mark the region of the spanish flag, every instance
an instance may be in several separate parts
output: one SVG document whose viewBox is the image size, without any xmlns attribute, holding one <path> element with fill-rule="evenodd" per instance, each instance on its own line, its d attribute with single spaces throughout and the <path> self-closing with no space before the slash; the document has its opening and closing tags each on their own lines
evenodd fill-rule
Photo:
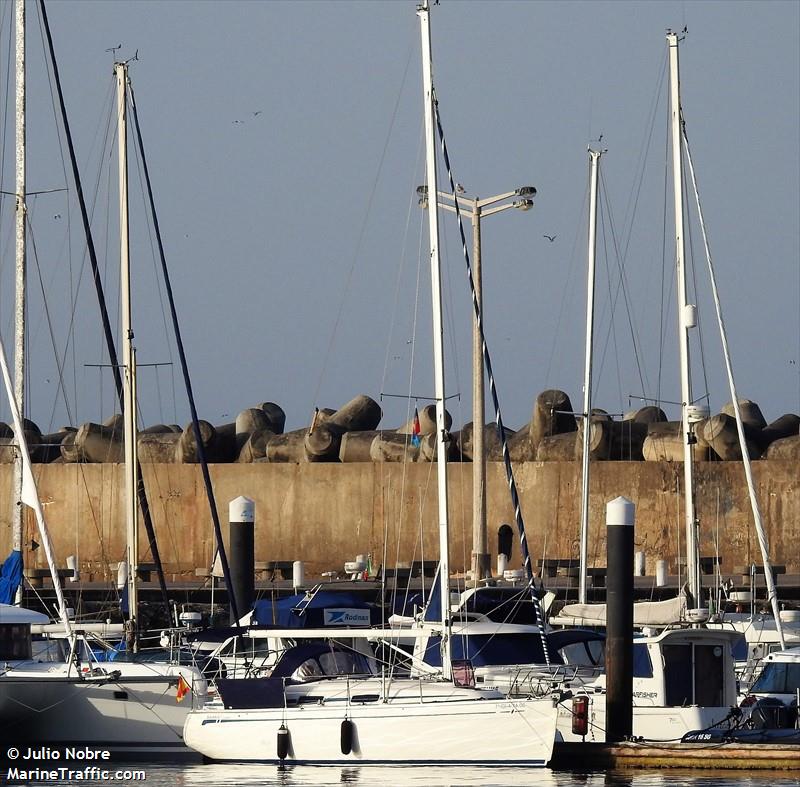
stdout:
<svg viewBox="0 0 800 787">
<path fill-rule="evenodd" d="M 177 686 L 176 695 L 176 701 L 180 703 L 189 692 L 190 694 L 191 688 L 190 686 L 180 674 Z"/>
</svg>

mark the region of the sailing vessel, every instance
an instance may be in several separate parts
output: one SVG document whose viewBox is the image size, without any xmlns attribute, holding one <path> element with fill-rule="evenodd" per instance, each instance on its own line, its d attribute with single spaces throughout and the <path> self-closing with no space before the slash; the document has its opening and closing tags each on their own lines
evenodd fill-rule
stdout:
<svg viewBox="0 0 800 787">
<path fill-rule="evenodd" d="M 188 753 L 182 741 L 182 727 L 188 707 L 176 702 L 176 691 L 185 684 L 196 696 L 204 696 L 208 688 L 202 674 L 195 668 L 163 663 L 97 662 L 71 621 L 65 603 L 47 528 L 39 500 L 26 441 L 12 390 L 4 346 L 0 340 L 0 366 L 9 400 L 22 462 L 22 502 L 34 510 L 41 542 L 51 571 L 64 637 L 49 641 L 33 640 L 31 626 L 40 623 L 43 616 L 20 609 L 13 616 L 4 609 L 0 618 L 0 657 L 5 665 L 0 680 L 0 733 L 4 740 L 22 743 L 98 746 L 127 756 Z"/>
<path fill-rule="evenodd" d="M 688 578 L 687 588 L 676 599 L 660 602 L 641 602 L 635 605 L 634 625 L 667 625 L 671 623 L 698 623 L 707 621 L 711 614 L 704 594 L 701 577 L 699 551 L 699 523 L 695 506 L 694 455 L 698 427 L 709 415 L 708 405 L 696 403 L 692 395 L 690 353 L 690 333 L 697 325 L 697 307 L 689 302 L 685 255 L 684 190 L 684 155 L 692 179 L 714 297 L 728 380 L 755 526 L 761 551 L 768 596 L 772 608 L 776 631 L 783 647 L 784 641 L 773 574 L 770 566 L 768 546 L 754 486 L 737 393 L 734 382 L 727 342 L 705 228 L 681 106 L 678 52 L 680 36 L 669 30 L 666 36 L 669 51 L 671 142 L 676 265 L 681 397 L 681 435 L 683 451 L 683 499 L 685 530 L 685 556 Z M 584 445 L 584 472 L 583 481 L 584 501 L 581 528 L 580 594 L 579 603 L 566 605 L 552 622 L 556 625 L 595 625 L 604 620 L 603 605 L 586 604 L 587 543 L 588 535 L 588 456 Z M 591 351 L 589 330 L 587 326 L 587 360 Z M 590 258 L 593 252 L 590 242 Z"/>
<path fill-rule="evenodd" d="M 555 737 L 556 710 L 552 698 L 509 698 L 503 691 L 476 688 L 469 667 L 452 661 L 449 581 L 447 468 L 445 438 L 445 392 L 441 306 L 438 217 L 435 205 L 428 211 L 432 291 L 435 377 L 440 564 L 439 571 L 440 618 L 436 626 L 441 642 L 441 668 L 431 675 L 414 679 L 369 674 L 369 666 L 352 654 L 319 643 L 314 653 L 304 644 L 286 651 L 269 677 L 218 682 L 220 698 L 189 713 L 184 732 L 187 744 L 212 760 L 275 761 L 297 763 L 380 763 L 519 764 L 543 766 L 550 760 Z M 417 10 L 421 30 L 428 189 L 437 194 L 435 158 L 434 94 L 431 70 L 431 45 L 428 4 L 424 1 Z M 360 636 L 375 639 L 375 630 L 363 630 Z M 314 637 L 314 632 L 304 631 L 303 637 Z M 329 630 L 317 634 L 329 638 Z M 358 636 L 355 628 L 347 634 Z M 489 724 L 493 734 L 485 734 Z"/>
<path fill-rule="evenodd" d="M 202 699 L 208 687 L 200 670 L 165 661 L 98 661 L 81 632 L 72 623 L 66 607 L 55 560 L 34 479 L 22 421 L 12 387 L 4 348 L 0 341 L 0 364 L 10 405 L 19 451 L 22 480 L 19 500 L 33 509 L 55 590 L 61 626 L 60 636 L 34 640 L 30 629 L 42 621 L 29 616 L 8 621 L 0 617 L 0 657 L 6 666 L 0 678 L 0 731 L 4 740 L 24 743 L 97 746 L 125 756 L 191 755 L 183 743 L 182 730 L 189 703 L 180 704 L 186 692 Z M 129 573 L 131 610 L 136 610 L 136 517 L 134 365 L 131 343 L 129 290 L 123 294 L 126 347 L 126 438 L 129 515 Z M 125 149 L 125 89 L 128 71 L 124 63 L 116 66 L 120 113 L 120 177 L 121 255 L 125 284 L 127 280 L 127 157 Z"/>
<path fill-rule="evenodd" d="M 717 726 L 726 729 L 733 725 L 737 695 L 733 650 L 738 638 L 733 632 L 713 631 L 701 626 L 667 628 L 675 624 L 703 622 L 709 615 L 703 604 L 700 581 L 697 521 L 695 510 L 692 448 L 695 424 L 709 413 L 693 403 L 689 370 L 689 329 L 695 325 L 695 308 L 687 303 L 684 255 L 683 198 L 680 109 L 676 35 L 669 32 L 673 150 L 674 198 L 681 371 L 681 390 L 684 456 L 684 495 L 689 593 L 682 592 L 673 600 L 634 603 L 634 625 L 645 630 L 634 642 L 633 734 L 654 741 L 675 740 L 692 731 Z M 566 605 L 552 621 L 553 625 L 579 625 L 605 626 L 605 604 L 587 604 L 589 505 L 589 439 L 592 426 L 592 370 L 598 174 L 602 151 L 590 148 L 590 195 L 583 422 L 582 482 L 578 603 Z M 582 707 L 583 723 L 578 725 L 572 709 L 562 708 L 557 731 L 566 740 L 605 739 L 605 675 L 580 687 L 574 701 Z M 599 654 L 598 663 L 603 664 L 605 654 Z"/>
</svg>

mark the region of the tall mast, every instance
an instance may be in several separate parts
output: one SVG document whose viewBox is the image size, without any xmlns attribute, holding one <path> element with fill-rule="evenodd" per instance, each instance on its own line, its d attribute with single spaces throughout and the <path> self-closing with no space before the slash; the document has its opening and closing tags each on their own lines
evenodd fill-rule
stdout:
<svg viewBox="0 0 800 787">
<path fill-rule="evenodd" d="M 124 427 L 127 553 L 128 573 L 127 581 L 129 614 L 133 629 L 134 644 L 138 610 L 137 583 L 138 561 L 138 513 L 136 491 L 137 485 L 136 433 L 135 384 L 135 358 L 131 320 L 130 267 L 128 227 L 127 116 L 127 63 L 115 63 L 115 72 L 117 83 L 119 186 L 119 202 L 121 314 L 123 342 Z"/>
<path fill-rule="evenodd" d="M 445 395 L 441 282 L 439 247 L 438 206 L 438 188 L 435 158 L 435 128 L 434 107 L 435 97 L 432 80 L 430 23 L 427 0 L 423 0 L 417 10 L 421 27 L 423 87 L 426 149 L 426 176 L 429 199 L 429 232 L 433 322 L 434 392 L 436 403 L 436 429 L 440 563 L 441 616 L 443 627 L 441 640 L 443 677 L 451 677 L 450 650 L 449 550 L 445 408 Z"/>
<path fill-rule="evenodd" d="M 14 393 L 21 424 L 25 413 L 24 401 L 25 389 L 25 300 L 26 278 L 26 98 L 25 81 L 25 0 L 17 0 L 15 5 L 16 73 L 16 186 L 15 235 L 16 245 L 14 373 Z M 22 507 L 14 504 L 12 518 L 12 549 L 22 552 Z M 15 499 L 19 499 L 22 488 L 23 470 L 21 453 L 17 452 L 14 465 L 14 481 Z M 21 602 L 21 585 L 17 588 L 16 601 Z M 23 439 L 22 435 L 16 434 L 18 444 Z"/>
<path fill-rule="evenodd" d="M 580 538 L 580 550 L 579 603 L 583 604 L 587 602 L 588 535 L 589 529 L 589 449 L 591 429 L 592 377 L 594 310 L 596 246 L 596 228 L 599 161 L 603 151 L 596 151 L 589 147 L 590 167 L 590 200 L 588 232 L 587 316 L 586 323 L 584 384 L 583 415 L 582 484 Z"/>
<path fill-rule="evenodd" d="M 685 267 L 685 251 L 682 162 L 682 145 L 678 47 L 678 35 L 669 31 L 667 38 L 669 49 L 670 81 L 670 103 L 676 256 L 678 316 L 678 330 L 681 378 L 681 416 L 684 457 L 684 484 L 686 547 L 686 559 L 689 589 L 695 606 L 701 607 L 697 523 L 694 499 L 693 464 L 693 445 L 695 440 L 689 415 L 692 402 L 690 368 L 689 329 L 696 327 L 696 307 L 687 303 L 687 285 Z"/>
</svg>

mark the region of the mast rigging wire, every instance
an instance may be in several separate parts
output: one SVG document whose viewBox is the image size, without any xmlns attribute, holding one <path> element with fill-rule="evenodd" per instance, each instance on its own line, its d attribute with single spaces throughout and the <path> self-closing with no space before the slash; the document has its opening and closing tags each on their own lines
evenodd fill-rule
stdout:
<svg viewBox="0 0 800 787">
<path fill-rule="evenodd" d="M 236 599 L 229 566 L 222 536 L 222 532 L 201 434 L 184 347 L 178 322 L 173 293 L 165 256 L 162 239 L 143 142 L 133 88 L 129 81 L 129 96 L 134 122 L 137 144 L 139 149 L 153 226 L 158 248 L 165 288 L 170 310 L 181 367 L 190 408 L 197 452 L 210 509 L 219 556 L 233 617 L 238 627 L 240 618 L 240 599 Z"/>
<path fill-rule="evenodd" d="M 544 628 L 544 617 L 536 593 L 537 589 L 529 552 L 519 498 L 513 473 L 491 362 L 483 326 L 481 310 L 478 301 L 458 200 L 454 200 L 455 210 L 462 247 L 462 251 L 471 292 L 474 313 L 477 323 L 490 391 L 495 413 L 498 435 L 501 444 L 503 460 L 517 526 L 525 573 L 536 613 L 546 662 L 549 667 L 550 659 Z M 434 93 L 433 98 L 434 113 L 444 161 L 447 170 L 451 193 L 457 193 L 442 125 L 438 103 Z M 437 210 L 438 195 L 429 196 L 430 209 Z"/>
<path fill-rule="evenodd" d="M 54 80 L 57 90 L 59 105 L 72 168 L 73 178 L 80 207 L 83 225 L 101 316 L 103 331 L 106 341 L 117 393 L 121 408 L 123 400 L 122 381 L 104 294 L 84 197 L 61 84 L 55 52 L 44 0 L 39 0 L 40 15 L 46 36 Z M 137 489 L 137 497 L 141 510 L 152 558 L 155 565 L 163 603 L 168 616 L 170 611 L 167 589 L 142 473 L 139 467 Z"/>
</svg>

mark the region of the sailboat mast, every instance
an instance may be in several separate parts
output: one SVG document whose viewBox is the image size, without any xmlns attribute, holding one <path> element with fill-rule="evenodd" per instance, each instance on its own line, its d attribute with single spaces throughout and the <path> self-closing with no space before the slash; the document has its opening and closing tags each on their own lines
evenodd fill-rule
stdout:
<svg viewBox="0 0 800 787">
<path fill-rule="evenodd" d="M 131 303 L 130 280 L 128 183 L 127 148 L 127 63 L 115 63 L 115 72 L 117 84 L 119 187 L 119 203 L 121 316 L 123 340 L 124 430 L 126 509 L 126 528 L 128 575 L 127 580 L 129 618 L 133 621 L 134 637 L 138 610 L 137 583 L 138 561 L 138 527 L 136 449 L 135 372 L 134 368 L 133 333 L 131 325 Z"/>
<path fill-rule="evenodd" d="M 687 286 L 685 266 L 685 250 L 682 161 L 682 144 L 678 46 L 678 35 L 669 31 L 667 38 L 669 49 L 670 89 L 670 108 L 674 197 L 679 345 L 681 378 L 681 410 L 682 438 L 684 453 L 684 484 L 686 547 L 686 560 L 689 588 L 695 606 L 701 606 L 697 525 L 694 497 L 693 464 L 693 445 L 696 440 L 693 433 L 689 415 L 692 403 L 690 365 L 689 328 L 696 327 L 696 307 L 687 303 Z"/>
<path fill-rule="evenodd" d="M 25 306 L 26 272 L 26 131 L 25 0 L 17 0 L 15 7 L 16 134 L 16 183 L 15 238 L 16 244 L 14 373 L 14 392 L 21 423 L 25 412 L 24 402 L 25 388 Z M 14 505 L 12 517 L 12 550 L 22 551 L 22 506 Z M 18 451 L 14 464 L 14 481 L 15 499 L 19 499 L 22 487 L 22 457 Z M 17 602 L 21 601 L 21 585 L 17 590 Z M 17 434 L 17 441 L 21 441 L 21 436 Z"/>
<path fill-rule="evenodd" d="M 436 403 L 436 429 L 440 566 L 441 613 L 443 628 L 441 641 L 443 677 L 449 678 L 451 674 L 450 655 L 449 547 L 445 410 L 445 394 L 443 336 L 438 214 L 434 103 L 435 99 L 432 80 L 430 23 L 427 0 L 423 0 L 417 12 L 420 19 L 426 152 L 426 174 L 429 207 L 428 211 L 432 294 L 434 369 L 434 392 Z"/>
<path fill-rule="evenodd" d="M 592 377 L 594 312 L 596 245 L 597 196 L 598 190 L 599 161 L 603 151 L 597 151 L 589 148 L 590 166 L 590 200 L 588 230 L 587 314 L 586 319 L 583 418 L 581 519 L 580 532 L 580 550 L 579 603 L 583 604 L 587 603 L 588 535 L 589 529 L 589 449 L 591 430 Z"/>
</svg>

